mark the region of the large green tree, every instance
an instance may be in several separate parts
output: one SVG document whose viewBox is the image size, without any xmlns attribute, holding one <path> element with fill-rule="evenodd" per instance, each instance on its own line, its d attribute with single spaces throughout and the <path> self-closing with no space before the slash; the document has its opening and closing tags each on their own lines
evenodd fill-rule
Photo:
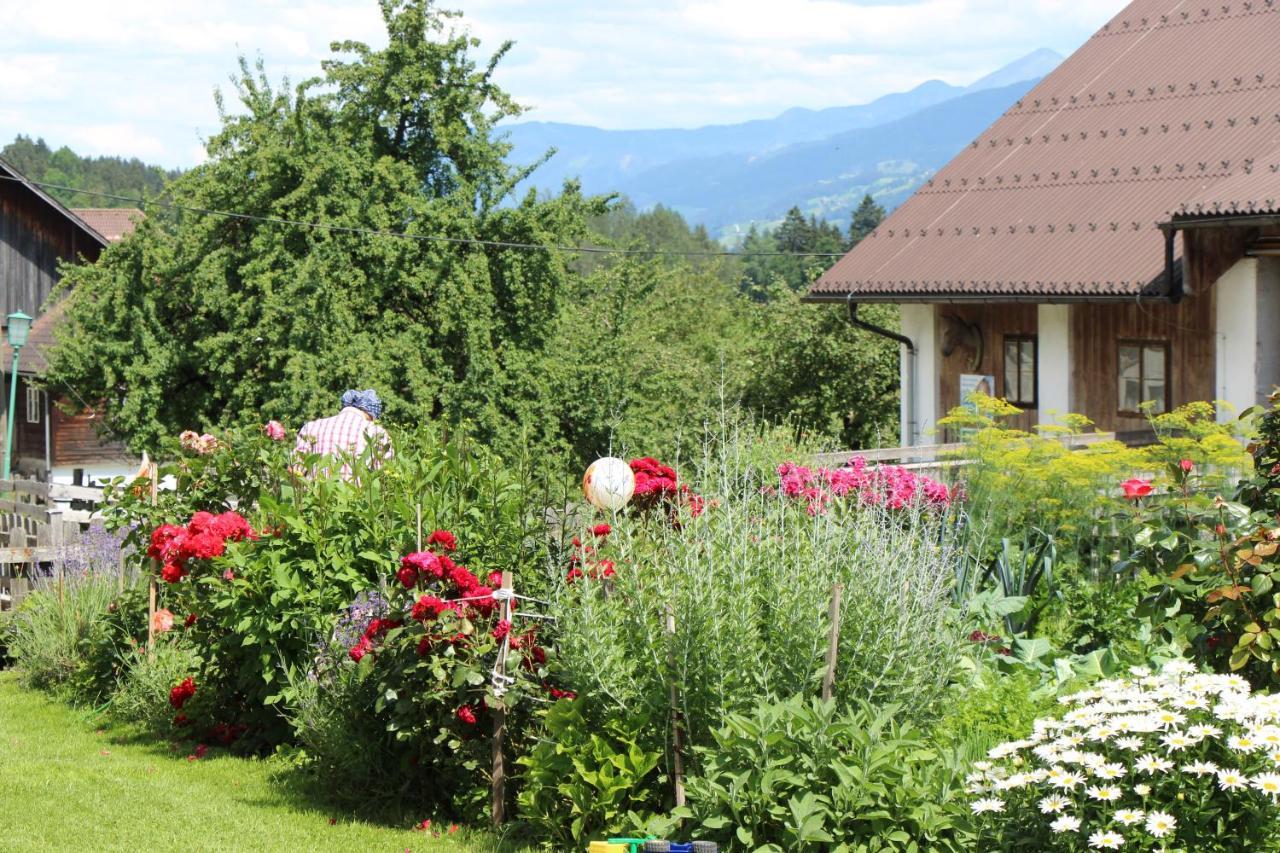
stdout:
<svg viewBox="0 0 1280 853">
<path fill-rule="evenodd" d="M 582 240 L 587 217 L 603 210 L 603 201 L 583 198 L 572 184 L 555 198 L 510 197 L 524 173 L 506 164 L 509 146 L 493 137 L 493 124 L 520 111 L 491 77 L 508 44 L 482 64 L 472 57 L 478 41 L 453 29 L 450 15 L 433 9 L 430 0 L 381 0 L 389 45 L 380 51 L 356 42 L 338 43 L 322 74 L 290 91 L 243 63 L 236 81 L 239 109 L 222 111 L 222 128 L 208 141 L 208 161 L 171 182 L 164 200 L 188 210 L 154 207 L 134 236 L 108 249 L 98 264 L 67 270 L 68 318 L 51 363 L 49 382 L 102 402 L 109 427 L 141 448 L 178 429 L 264 416 L 296 422 L 332 410 L 343 387 L 372 385 L 387 399 L 389 417 L 405 420 L 439 418 L 468 423 L 497 441 L 513 437 L 517 424 L 536 445 L 557 443 L 555 402 L 543 392 L 548 347 L 572 279 L 571 256 L 555 248 Z M 523 251 L 454 242 L 461 239 L 537 244 L 546 250 Z M 245 216 L 222 218 L 199 210 L 237 211 Z"/>
</svg>

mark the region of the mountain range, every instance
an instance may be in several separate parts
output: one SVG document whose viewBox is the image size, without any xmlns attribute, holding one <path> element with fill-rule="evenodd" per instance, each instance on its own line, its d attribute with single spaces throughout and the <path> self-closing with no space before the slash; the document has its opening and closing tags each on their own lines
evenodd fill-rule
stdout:
<svg viewBox="0 0 1280 853">
<path fill-rule="evenodd" d="M 516 163 L 531 163 L 553 148 L 555 152 L 524 185 L 554 191 L 570 178 L 580 178 L 586 193 L 622 192 L 642 209 L 658 204 L 677 210 L 691 222 L 706 225 L 714 235 L 730 240 L 752 224 L 767 226 L 780 220 L 791 207 L 843 225 L 864 194 L 870 193 L 886 208 L 894 207 L 1061 61 L 1060 54 L 1041 48 L 967 86 L 955 86 L 933 79 L 908 91 L 886 95 L 866 104 L 818 109 L 792 108 L 773 118 L 690 129 L 614 130 L 565 123 L 525 122 L 505 126 Z"/>
</svg>

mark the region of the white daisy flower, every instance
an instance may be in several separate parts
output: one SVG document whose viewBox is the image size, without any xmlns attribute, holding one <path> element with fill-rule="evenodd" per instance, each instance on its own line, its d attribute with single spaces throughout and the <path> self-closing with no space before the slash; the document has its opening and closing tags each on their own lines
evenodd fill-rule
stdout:
<svg viewBox="0 0 1280 853">
<path fill-rule="evenodd" d="M 1280 774 L 1272 772 L 1259 774 L 1251 780 L 1251 785 L 1258 790 L 1269 795 L 1274 801 L 1280 794 Z"/>
<path fill-rule="evenodd" d="M 1127 826 L 1141 823 L 1146 814 L 1142 810 L 1126 809 L 1121 809 L 1114 813 L 1114 819 Z"/>
<path fill-rule="evenodd" d="M 1151 792 L 1151 787 L 1147 784 L 1143 783 L 1134 785 L 1134 793 L 1141 797 L 1147 797 Z"/>
<path fill-rule="evenodd" d="M 1004 802 L 997 798 L 985 798 L 974 801 L 971 805 L 971 808 L 974 814 L 981 814 L 987 812 L 999 812 L 1004 810 Z"/>
<path fill-rule="evenodd" d="M 1055 787 L 1068 790 L 1072 789 L 1085 782 L 1085 778 L 1082 773 L 1070 772 L 1064 772 L 1056 779 L 1049 778 L 1050 783 Z"/>
<path fill-rule="evenodd" d="M 1170 751 L 1179 751 L 1194 744 L 1194 740 L 1183 733 L 1179 731 L 1173 731 L 1161 737 L 1161 741 Z"/>
<path fill-rule="evenodd" d="M 1172 815 L 1165 812 L 1152 812 L 1147 815 L 1145 825 L 1145 829 L 1153 836 L 1157 838 L 1162 838 L 1167 835 L 1175 829 L 1177 824 L 1176 820 Z"/>
<path fill-rule="evenodd" d="M 1219 769 L 1214 763 L 1205 761 L 1198 761 L 1182 766 L 1184 772 L 1199 776 L 1216 774 Z"/>
<path fill-rule="evenodd" d="M 1055 833 L 1074 832 L 1079 831 L 1081 824 L 1081 818 L 1071 815 L 1061 815 L 1053 821 L 1050 825 L 1051 830 Z"/>
<path fill-rule="evenodd" d="M 1114 786 L 1092 786 L 1087 789 L 1087 793 L 1091 799 L 1107 802 L 1119 799 L 1122 793 L 1118 787 Z"/>
<path fill-rule="evenodd" d="M 1141 749 L 1142 745 L 1142 741 L 1140 738 L 1131 736 L 1119 738 L 1115 741 L 1115 746 L 1121 749 L 1135 751 Z"/>
<path fill-rule="evenodd" d="M 1219 787 L 1223 790 L 1228 791 L 1246 788 L 1248 780 L 1245 777 L 1233 770 L 1222 770 L 1217 773 Z"/>
<path fill-rule="evenodd" d="M 1162 758 L 1151 754 L 1145 754 L 1137 759 L 1134 765 L 1135 769 L 1150 774 L 1167 771 L 1173 767 L 1173 763 L 1167 759 Z"/>
<path fill-rule="evenodd" d="M 1261 744 L 1248 736 L 1234 735 L 1228 738 L 1228 745 L 1231 749 L 1243 752 L 1249 752 L 1260 748 Z"/>
<path fill-rule="evenodd" d="M 1100 778 L 1110 780 L 1121 778 L 1125 775 L 1126 771 L 1123 765 L 1119 763 L 1103 763 L 1091 768 L 1091 773 Z"/>
<path fill-rule="evenodd" d="M 1070 801 L 1066 798 L 1060 795 L 1055 794 L 1044 798 L 1039 801 L 1039 807 L 1042 813 L 1047 814 L 1054 814 L 1060 812 L 1070 805 Z"/>
<path fill-rule="evenodd" d="M 1120 834 L 1113 831 L 1097 831 L 1089 836 L 1089 846 L 1094 848 L 1105 849 L 1118 849 L 1124 846 L 1124 838 Z"/>
<path fill-rule="evenodd" d="M 1187 734 L 1192 737 L 1199 739 L 1207 737 L 1216 737 L 1221 735 L 1222 731 L 1219 727 L 1208 724 L 1197 724 L 1187 728 Z"/>
</svg>

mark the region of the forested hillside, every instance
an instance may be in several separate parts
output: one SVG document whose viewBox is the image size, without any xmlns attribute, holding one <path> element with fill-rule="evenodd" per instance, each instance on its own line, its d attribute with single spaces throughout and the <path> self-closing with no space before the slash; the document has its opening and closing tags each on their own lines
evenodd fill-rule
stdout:
<svg viewBox="0 0 1280 853">
<path fill-rule="evenodd" d="M 44 183 L 73 188 L 81 192 L 58 189 L 48 190 L 57 200 L 70 207 L 134 207 L 133 203 L 123 199 L 156 195 L 167 181 L 179 173 L 147 164 L 137 158 L 105 157 L 82 157 L 66 146 L 53 151 L 42 138 L 19 135 L 0 151 L 0 158 L 9 163 L 27 178 Z"/>
</svg>

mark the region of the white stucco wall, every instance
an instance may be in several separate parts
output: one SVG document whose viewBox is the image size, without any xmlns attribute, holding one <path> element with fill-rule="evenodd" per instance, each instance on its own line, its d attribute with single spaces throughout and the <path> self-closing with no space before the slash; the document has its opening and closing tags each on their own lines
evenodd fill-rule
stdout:
<svg viewBox="0 0 1280 853">
<path fill-rule="evenodd" d="M 77 468 L 83 470 L 83 485 L 89 486 L 102 484 L 116 476 L 132 476 L 138 472 L 141 461 L 132 463 L 122 462 L 79 465 L 73 466 L 56 466 L 52 469 L 50 478 L 51 482 L 64 485 L 74 485 L 74 473 Z"/>
<path fill-rule="evenodd" d="M 936 306 L 928 304 L 909 304 L 900 306 L 902 334 L 914 342 L 917 352 L 914 377 L 910 376 L 912 362 L 905 346 L 901 346 L 900 389 L 901 387 L 901 444 L 906 446 L 931 442 L 938 415 L 938 387 L 936 325 Z M 911 403 L 914 398 L 915 430 L 913 435 L 911 425 Z"/>
<path fill-rule="evenodd" d="M 1256 288 L 1257 370 L 1255 380 L 1255 400 L 1262 403 L 1280 383 L 1280 258 L 1268 256 L 1257 258 L 1258 268 Z"/>
<path fill-rule="evenodd" d="M 1258 333 L 1259 321 L 1257 284 L 1258 260 L 1254 258 L 1242 258 L 1221 275 L 1214 285 L 1216 350 L 1216 397 L 1232 405 L 1238 411 L 1253 405 L 1257 400 L 1259 373 L 1258 369 L 1259 351 Z M 1231 411 L 1219 411 L 1219 419 L 1225 421 L 1235 416 Z"/>
<path fill-rule="evenodd" d="M 1037 421 L 1041 424 L 1051 424 L 1059 417 L 1072 411 L 1070 392 L 1071 381 L 1070 306 L 1042 304 L 1037 306 Z"/>
</svg>

